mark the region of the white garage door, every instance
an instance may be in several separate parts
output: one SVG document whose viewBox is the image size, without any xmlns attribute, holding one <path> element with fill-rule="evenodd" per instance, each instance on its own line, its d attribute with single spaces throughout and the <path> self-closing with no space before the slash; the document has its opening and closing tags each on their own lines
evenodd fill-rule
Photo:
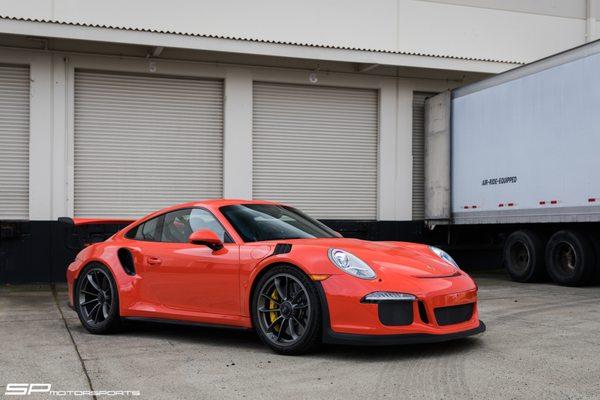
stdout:
<svg viewBox="0 0 600 400">
<path fill-rule="evenodd" d="M 29 73 L 29 67 L 0 66 L 0 219 L 29 219 L 29 100 L 30 96 Z"/>
<path fill-rule="evenodd" d="M 223 83 L 215 80 L 184 79 L 149 76 L 123 75 L 77 71 L 75 75 L 74 210 L 77 217 L 129 217 L 142 215 L 165 206 L 182 202 L 222 196 L 223 142 Z"/>
<path fill-rule="evenodd" d="M 253 151 L 253 198 L 281 201 L 302 209 L 314 217 L 325 219 L 360 219 L 371 220 L 377 218 L 377 174 L 378 94 L 377 90 L 339 88 L 267 83 L 254 83 Z"/>
</svg>

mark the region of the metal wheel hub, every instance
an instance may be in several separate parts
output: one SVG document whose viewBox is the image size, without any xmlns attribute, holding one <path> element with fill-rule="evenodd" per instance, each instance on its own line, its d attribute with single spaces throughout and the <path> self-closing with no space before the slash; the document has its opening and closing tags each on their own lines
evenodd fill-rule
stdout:
<svg viewBox="0 0 600 400">
<path fill-rule="evenodd" d="M 106 301 L 106 297 L 104 293 L 103 292 L 99 292 L 97 296 L 97 299 L 99 303 L 104 303 Z"/>
<path fill-rule="evenodd" d="M 557 251 L 557 260 L 560 267 L 565 273 L 572 274 L 575 270 L 577 259 L 576 253 L 574 248 L 570 243 L 564 242 L 559 245 Z"/>
<path fill-rule="evenodd" d="M 292 315 L 293 310 L 293 306 L 290 301 L 285 301 L 280 305 L 280 309 L 281 315 L 285 318 L 290 318 L 291 314 Z"/>
<path fill-rule="evenodd" d="M 519 241 L 513 244 L 510 250 L 510 255 L 513 267 L 514 267 L 519 271 L 525 271 L 529 265 L 530 259 L 529 249 L 525 243 Z"/>
</svg>

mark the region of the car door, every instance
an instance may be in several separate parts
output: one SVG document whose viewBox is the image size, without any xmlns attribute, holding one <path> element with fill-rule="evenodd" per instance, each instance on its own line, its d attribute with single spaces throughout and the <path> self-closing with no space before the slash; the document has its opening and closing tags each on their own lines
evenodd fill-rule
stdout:
<svg viewBox="0 0 600 400">
<path fill-rule="evenodd" d="M 197 316 L 208 321 L 226 323 L 229 316 L 238 316 L 240 311 L 239 268 L 239 246 L 235 244 L 215 216 L 208 210 L 201 208 L 186 208 L 164 214 L 160 231 L 159 243 L 149 246 L 146 256 L 147 264 L 145 280 L 145 291 L 151 293 L 155 303 L 167 308 L 169 312 L 186 316 Z M 222 249 L 214 251 L 207 246 L 187 243 L 190 233 L 204 229 L 213 230 L 225 244 Z"/>
</svg>

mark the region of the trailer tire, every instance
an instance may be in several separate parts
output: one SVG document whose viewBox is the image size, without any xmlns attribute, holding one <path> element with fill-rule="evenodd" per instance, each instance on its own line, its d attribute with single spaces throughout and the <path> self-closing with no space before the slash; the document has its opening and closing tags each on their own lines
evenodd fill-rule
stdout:
<svg viewBox="0 0 600 400">
<path fill-rule="evenodd" d="M 548 273 L 553 281 L 559 285 L 570 286 L 582 286 L 591 283 L 594 274 L 596 269 L 596 253 L 592 242 L 589 237 L 582 233 L 575 231 L 563 230 L 555 233 L 550 239 L 546 247 L 546 261 Z"/>
<path fill-rule="evenodd" d="M 529 230 L 519 230 L 510 234 L 504 244 L 503 256 L 504 262 L 504 266 L 510 277 L 513 281 L 522 282 L 535 282 L 541 280 L 545 277 L 544 258 L 544 243 L 541 236 L 536 232 Z"/>
<path fill-rule="evenodd" d="M 590 280 L 590 284 L 595 285 L 600 284 L 600 235 L 596 232 L 587 232 L 590 239 L 594 248 L 596 261 L 595 269 L 592 275 Z"/>
</svg>

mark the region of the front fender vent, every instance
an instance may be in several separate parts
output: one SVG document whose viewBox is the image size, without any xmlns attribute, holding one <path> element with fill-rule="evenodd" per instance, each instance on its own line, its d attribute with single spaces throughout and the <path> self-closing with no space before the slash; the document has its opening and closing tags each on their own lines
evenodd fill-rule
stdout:
<svg viewBox="0 0 600 400">
<path fill-rule="evenodd" d="M 285 254 L 290 252 L 292 248 L 292 246 L 293 245 L 289 244 L 280 243 L 276 245 L 274 251 L 272 255 Z"/>
<path fill-rule="evenodd" d="M 133 256 L 129 250 L 125 248 L 120 248 L 117 253 L 118 255 L 119 260 L 124 270 L 127 274 L 132 276 L 135 275 L 135 268 L 134 263 Z"/>
</svg>

